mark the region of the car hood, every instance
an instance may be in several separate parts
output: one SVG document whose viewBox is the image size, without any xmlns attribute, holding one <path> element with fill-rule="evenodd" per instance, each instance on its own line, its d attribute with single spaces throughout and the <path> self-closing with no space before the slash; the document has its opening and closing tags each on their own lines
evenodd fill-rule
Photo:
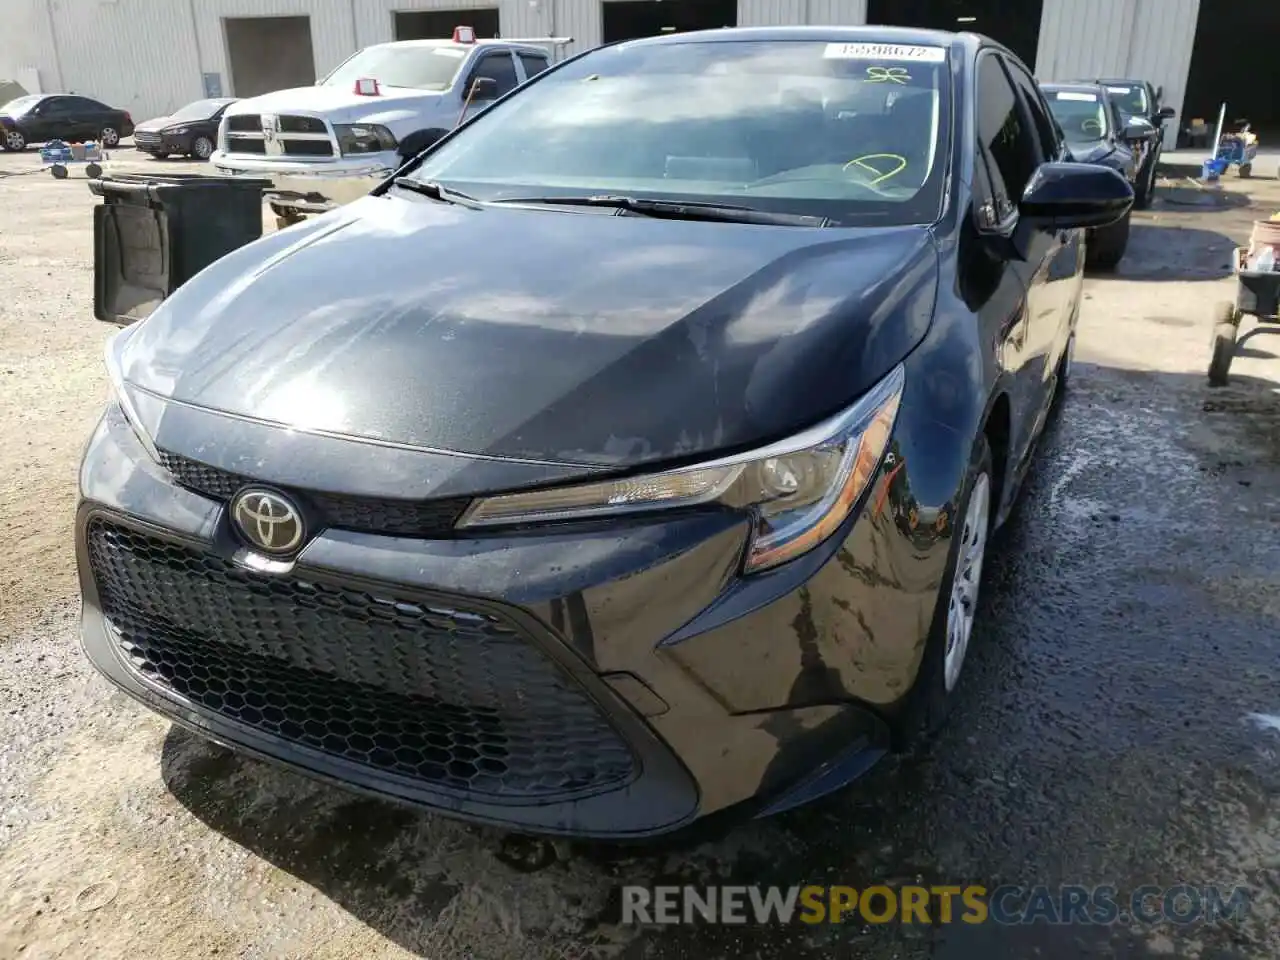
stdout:
<svg viewBox="0 0 1280 960">
<path fill-rule="evenodd" d="M 142 122 L 135 126 L 135 131 L 140 132 L 159 132 L 176 123 L 171 117 L 159 117 Z"/>
<path fill-rule="evenodd" d="M 351 87 L 316 85 L 283 90 L 240 101 L 228 108 L 224 116 L 266 113 L 277 114 L 295 112 L 325 116 L 332 122 L 343 122 L 421 105 L 426 101 L 440 100 L 441 92 L 401 88 L 383 88 L 378 96 L 357 95 Z"/>
<path fill-rule="evenodd" d="M 1087 142 L 1068 142 L 1068 149 L 1073 159 L 1077 162 L 1095 164 L 1103 163 L 1117 154 L 1117 148 L 1115 144 L 1106 142 L 1089 141 Z"/>
<path fill-rule="evenodd" d="M 891 370 L 928 332 L 936 294 L 937 252 L 928 228 L 816 229 L 695 222 L 499 207 L 473 210 L 420 198 L 373 196 L 236 250 L 191 279 L 132 332 L 119 357 L 124 380 L 155 396 L 300 431 L 363 438 L 397 446 L 495 457 L 619 467 L 746 448 L 794 433 L 847 405 Z"/>
</svg>

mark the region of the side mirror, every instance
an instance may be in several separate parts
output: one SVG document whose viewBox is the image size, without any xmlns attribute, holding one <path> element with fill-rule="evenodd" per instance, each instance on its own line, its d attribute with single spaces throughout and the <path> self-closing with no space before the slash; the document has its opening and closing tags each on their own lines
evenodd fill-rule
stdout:
<svg viewBox="0 0 1280 960">
<path fill-rule="evenodd" d="M 1158 115 L 1161 119 L 1172 119 L 1175 115 L 1175 110 L 1169 106 L 1164 106 L 1159 110 Z"/>
<path fill-rule="evenodd" d="M 1122 139 L 1129 141 L 1134 141 L 1146 139 L 1152 134 L 1153 128 L 1148 124 L 1143 121 L 1130 121 L 1126 125 L 1122 133 Z"/>
<path fill-rule="evenodd" d="M 1041 229 L 1053 231 L 1069 229 L 1104 227 L 1119 220 L 1130 210 L 1134 199 L 1132 187 L 1120 172 L 1100 165 L 1058 162 L 1041 165 L 1029 181 L 1019 205 L 1021 220 Z"/>
<path fill-rule="evenodd" d="M 496 98 L 497 82 L 492 77 L 477 76 L 473 81 L 470 89 L 469 100 L 474 102 Z"/>
</svg>

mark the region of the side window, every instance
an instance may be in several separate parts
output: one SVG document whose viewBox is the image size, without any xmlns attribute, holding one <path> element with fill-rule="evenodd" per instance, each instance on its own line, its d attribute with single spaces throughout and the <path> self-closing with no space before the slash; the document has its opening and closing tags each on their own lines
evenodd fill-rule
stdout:
<svg viewBox="0 0 1280 960">
<path fill-rule="evenodd" d="M 65 99 L 69 101 L 70 108 L 73 112 L 82 113 L 93 113 L 106 111 L 108 108 L 104 105 L 91 99 L 84 97 L 70 97 Z"/>
<path fill-rule="evenodd" d="M 527 78 L 531 78 L 548 68 L 549 64 L 546 58 L 534 54 L 520 53 L 518 55 L 524 69 Z"/>
<path fill-rule="evenodd" d="M 1005 61 L 1010 76 L 1022 95 L 1036 132 L 1042 158 L 1046 161 L 1056 159 L 1060 151 L 1060 141 L 1057 126 L 1044 102 L 1043 96 L 1037 84 L 1021 66 L 1009 61 Z"/>
<path fill-rule="evenodd" d="M 504 95 L 516 87 L 518 82 L 513 59 L 509 53 L 495 53 L 482 56 L 472 75 L 473 79 L 483 77 L 490 79 L 494 83 L 478 91 L 474 100 L 495 99 Z"/>
<path fill-rule="evenodd" d="M 977 78 L 977 130 L 981 145 L 993 163 L 990 171 L 992 191 L 998 221 L 1002 221 L 1012 214 L 1039 161 L 1036 135 L 1028 126 L 1012 86 L 995 55 L 985 55 L 979 60 Z"/>
<path fill-rule="evenodd" d="M 66 97 L 51 97 L 42 102 L 41 107 L 41 114 L 46 117 L 63 116 L 70 112 L 70 98 Z"/>
</svg>

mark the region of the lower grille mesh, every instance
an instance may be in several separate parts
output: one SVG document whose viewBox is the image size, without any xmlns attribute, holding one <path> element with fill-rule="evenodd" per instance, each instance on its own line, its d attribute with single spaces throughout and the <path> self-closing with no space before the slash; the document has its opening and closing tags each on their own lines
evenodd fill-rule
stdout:
<svg viewBox="0 0 1280 960">
<path fill-rule="evenodd" d="M 302 580 L 258 576 L 211 555 L 144 535 L 102 520 L 93 520 L 87 533 L 90 563 L 111 633 L 128 663 L 150 681 L 224 717 L 329 754 L 340 760 L 464 793 L 515 799 L 551 798 L 619 786 L 635 773 L 629 749 L 591 699 L 510 622 L 489 612 L 440 607 Z"/>
</svg>

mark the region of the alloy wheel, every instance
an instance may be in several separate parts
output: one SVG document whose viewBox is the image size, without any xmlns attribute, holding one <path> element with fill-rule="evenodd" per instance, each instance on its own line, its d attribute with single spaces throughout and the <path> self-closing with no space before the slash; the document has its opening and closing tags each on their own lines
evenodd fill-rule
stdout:
<svg viewBox="0 0 1280 960">
<path fill-rule="evenodd" d="M 19 151 L 25 148 L 25 138 L 19 131 L 15 130 L 6 131 L 5 144 L 7 149 L 13 151 Z"/>
<path fill-rule="evenodd" d="M 961 532 L 961 539 L 948 607 L 946 646 L 944 661 L 944 684 L 948 694 L 954 689 L 959 678 L 970 641 L 975 620 L 983 565 L 988 536 L 990 501 L 990 483 L 988 475 L 984 471 L 975 478 Z"/>
<path fill-rule="evenodd" d="M 120 138 L 118 132 L 113 128 L 109 127 L 103 129 L 101 133 L 101 138 L 104 145 L 108 147 L 115 147 L 119 142 Z"/>
<path fill-rule="evenodd" d="M 213 147 L 211 141 L 205 137 L 198 137 L 193 145 L 195 155 L 202 160 L 207 160 L 211 155 L 213 151 Z"/>
</svg>

